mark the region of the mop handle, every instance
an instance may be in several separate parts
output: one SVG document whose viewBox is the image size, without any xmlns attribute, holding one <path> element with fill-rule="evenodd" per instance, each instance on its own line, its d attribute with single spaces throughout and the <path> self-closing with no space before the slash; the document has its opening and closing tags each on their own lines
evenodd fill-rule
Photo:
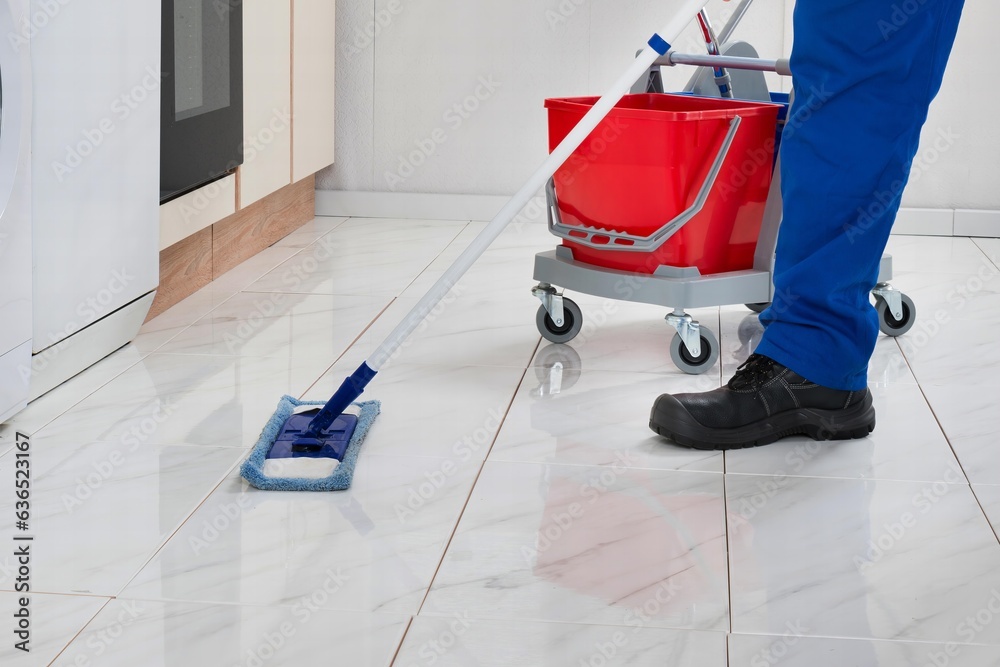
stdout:
<svg viewBox="0 0 1000 667">
<path fill-rule="evenodd" d="M 349 377 L 308 425 L 305 437 L 314 437 L 327 428 L 363 391 L 376 374 L 397 352 L 409 336 L 426 318 L 515 217 L 568 159 L 655 61 L 669 51 L 670 45 L 707 4 L 708 0 L 686 0 L 681 9 L 660 33 L 654 35 L 647 46 L 614 85 L 591 109 L 550 154 L 541 166 L 462 253 L 362 365 Z"/>
<path fill-rule="evenodd" d="M 466 272 L 518 214 L 592 132 L 631 88 L 635 81 L 651 67 L 654 61 L 669 50 L 670 44 L 705 6 L 708 0 L 687 0 L 683 8 L 661 33 L 655 36 L 630 67 L 552 152 L 541 166 L 473 241 L 374 352 L 368 363 L 369 367 L 377 372 L 389 361 L 407 338 L 459 281 Z"/>
</svg>

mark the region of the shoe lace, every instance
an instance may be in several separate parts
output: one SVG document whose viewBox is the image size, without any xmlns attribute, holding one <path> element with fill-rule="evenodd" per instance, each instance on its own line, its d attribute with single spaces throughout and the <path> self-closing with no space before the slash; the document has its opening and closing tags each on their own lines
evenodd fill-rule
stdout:
<svg viewBox="0 0 1000 667">
<path fill-rule="evenodd" d="M 751 354 L 749 358 L 742 364 L 738 368 L 735 374 L 728 383 L 729 389 L 743 389 L 748 387 L 755 388 L 759 386 L 762 381 L 769 378 L 775 362 L 771 359 L 765 356 L 757 354 Z"/>
</svg>

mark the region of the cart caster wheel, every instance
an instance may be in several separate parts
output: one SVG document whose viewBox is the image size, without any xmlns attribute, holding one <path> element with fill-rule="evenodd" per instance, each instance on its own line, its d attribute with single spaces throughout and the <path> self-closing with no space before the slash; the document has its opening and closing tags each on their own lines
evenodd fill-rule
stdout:
<svg viewBox="0 0 1000 667">
<path fill-rule="evenodd" d="M 576 337 L 582 328 L 583 320 L 582 311 L 576 303 L 567 298 L 563 298 L 564 321 L 562 326 L 557 326 L 553 321 L 543 306 L 539 307 L 536 316 L 536 325 L 543 338 L 553 343 L 566 343 Z"/>
<path fill-rule="evenodd" d="M 772 304 L 769 302 L 764 303 L 749 303 L 744 305 L 752 311 L 759 314 L 768 308 Z"/>
<path fill-rule="evenodd" d="M 714 335 L 710 330 L 702 328 L 700 332 L 701 342 L 701 354 L 696 358 L 692 356 L 683 342 L 679 334 L 675 334 L 671 342 L 670 351 L 671 357 L 676 366 L 684 372 L 693 375 L 703 374 L 713 367 L 718 359 L 720 346 Z"/>
<path fill-rule="evenodd" d="M 916 317 L 916 307 L 911 298 L 904 294 L 902 298 L 902 319 L 896 319 L 890 310 L 886 300 L 876 296 L 876 308 L 878 313 L 880 330 L 885 334 L 892 337 L 898 337 L 910 330 L 915 323 Z"/>
</svg>

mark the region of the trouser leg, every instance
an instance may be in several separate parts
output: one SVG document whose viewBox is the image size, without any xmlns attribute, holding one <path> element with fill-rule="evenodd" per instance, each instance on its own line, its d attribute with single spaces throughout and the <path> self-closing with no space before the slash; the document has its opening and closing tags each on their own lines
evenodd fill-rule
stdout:
<svg viewBox="0 0 1000 667">
<path fill-rule="evenodd" d="M 868 300 L 909 173 L 929 105 L 939 90 L 965 0 L 797 0 L 795 9 L 792 66 L 795 100 L 781 146 L 784 218 L 778 240 L 774 275 L 775 295 L 771 307 L 760 316 L 766 330 L 757 350 L 812 381 L 835 389 L 858 390 L 867 385 L 867 368 L 879 331 L 877 313 Z"/>
</svg>

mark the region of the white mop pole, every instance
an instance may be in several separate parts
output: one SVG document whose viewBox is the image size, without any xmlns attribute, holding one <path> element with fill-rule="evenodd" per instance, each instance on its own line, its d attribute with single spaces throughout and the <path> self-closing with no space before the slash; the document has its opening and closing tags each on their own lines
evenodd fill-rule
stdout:
<svg viewBox="0 0 1000 667">
<path fill-rule="evenodd" d="M 591 109 L 548 157 L 538 169 L 420 300 L 374 352 L 367 362 L 370 368 L 377 372 L 388 362 L 404 342 L 518 214 L 592 132 L 631 88 L 635 81 L 647 71 L 662 54 L 652 46 L 648 45 L 613 86 Z M 709 0 L 687 0 L 676 15 L 658 36 L 668 44 L 676 40 L 687 25 L 692 22 Z"/>
<path fill-rule="evenodd" d="M 345 381 L 311 422 L 296 444 L 318 444 L 318 436 L 354 401 L 359 397 L 368 383 L 393 356 L 403 343 L 437 305 L 530 200 L 548 181 L 600 123 L 640 77 L 669 49 L 669 43 L 675 41 L 687 25 L 692 22 L 709 0 L 685 0 L 680 10 L 661 33 L 655 34 L 647 46 L 615 84 L 593 107 L 548 157 L 541 166 L 473 241 L 362 365 Z"/>
</svg>

